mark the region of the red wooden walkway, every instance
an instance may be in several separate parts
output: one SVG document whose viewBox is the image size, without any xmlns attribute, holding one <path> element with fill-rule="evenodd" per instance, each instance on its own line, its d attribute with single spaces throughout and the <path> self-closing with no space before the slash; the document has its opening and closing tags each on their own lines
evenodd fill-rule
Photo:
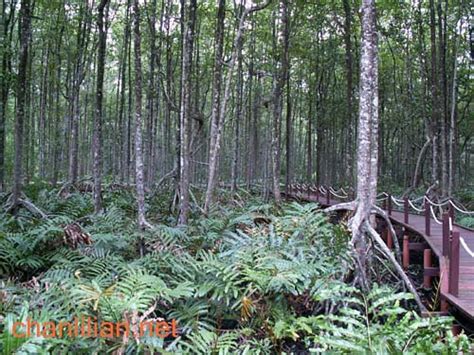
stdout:
<svg viewBox="0 0 474 355">
<path fill-rule="evenodd" d="M 391 197 L 387 195 L 389 201 L 383 204 L 393 223 L 403 226 L 405 230 L 409 230 L 421 236 L 438 259 L 441 278 L 441 296 L 450 304 L 461 311 L 474 322 L 474 231 L 457 225 L 452 228 L 452 224 L 448 225 L 449 219 L 445 217 L 444 221 L 433 218 L 432 210 L 428 209 L 428 214 L 421 215 L 416 213 L 406 199 L 401 211 L 392 210 Z M 329 206 L 348 201 L 348 197 L 338 195 L 336 191 L 329 189 L 311 187 L 306 185 L 291 185 L 290 196 L 310 201 L 318 202 L 323 206 Z M 453 229 L 459 232 L 460 240 L 453 242 L 456 233 L 451 233 Z M 409 256 L 410 246 L 404 257 Z M 425 202 L 425 207 L 430 205 Z M 445 236 L 443 241 L 443 234 L 450 236 Z M 425 275 L 429 275 L 425 270 Z"/>
</svg>

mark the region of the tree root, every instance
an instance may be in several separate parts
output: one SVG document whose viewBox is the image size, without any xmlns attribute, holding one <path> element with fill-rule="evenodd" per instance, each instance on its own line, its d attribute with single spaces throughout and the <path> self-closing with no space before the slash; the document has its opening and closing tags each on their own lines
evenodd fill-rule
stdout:
<svg viewBox="0 0 474 355">
<path fill-rule="evenodd" d="M 375 231 L 367 220 L 364 225 L 367 232 L 373 239 L 378 245 L 395 268 L 400 277 L 404 282 L 409 291 L 412 293 L 418 306 L 419 306 L 421 310 L 425 308 L 416 290 L 410 281 L 400 265 L 397 261 L 392 253 L 378 233 Z"/>
<path fill-rule="evenodd" d="M 390 232 L 392 236 L 392 239 L 394 244 L 395 252 L 398 262 L 402 261 L 401 260 L 401 252 L 398 240 L 397 235 L 388 215 L 379 207 L 374 205 L 373 208 L 376 214 L 383 218 L 386 222 L 388 226 Z"/>
<path fill-rule="evenodd" d="M 416 290 L 401 267 L 399 262 L 400 258 L 400 249 L 394 228 L 387 214 L 379 207 L 374 205 L 372 208 L 373 213 L 383 218 L 387 223 L 394 240 L 395 252 L 396 257 L 386 245 L 384 241 L 371 225 L 367 219 L 363 224 L 363 227 L 376 243 L 381 250 L 393 265 L 409 291 L 414 295 L 416 303 L 422 310 L 424 307 Z M 352 201 L 350 202 L 338 204 L 324 209 L 324 212 L 330 212 L 344 210 L 354 211 L 357 206 L 357 201 Z M 354 246 L 353 241 L 351 241 L 352 248 Z"/>
<path fill-rule="evenodd" d="M 12 195 L 11 194 L 7 201 L 5 207 L 5 212 L 8 213 L 14 214 L 19 207 L 23 207 L 30 212 L 35 215 L 38 216 L 43 219 L 49 219 L 48 215 L 39 208 L 33 203 L 24 196 L 23 197 L 23 198 L 18 199 L 16 203 L 12 200 Z"/>
<path fill-rule="evenodd" d="M 322 211 L 327 213 L 336 211 L 345 210 L 353 211 L 356 209 L 357 203 L 356 201 L 350 201 L 352 202 L 347 202 L 338 204 L 324 209 L 324 210 Z"/>
<path fill-rule="evenodd" d="M 374 205 L 372 208 L 372 212 L 379 216 L 385 220 L 387 224 L 393 240 L 394 242 L 395 254 L 398 261 L 400 262 L 401 258 L 401 252 L 396 232 L 390 219 L 384 211 L 378 206 Z M 344 210 L 353 211 L 355 210 L 357 205 L 356 201 L 350 201 L 352 202 L 341 203 L 327 208 L 322 210 L 327 213 L 331 212 Z"/>
</svg>

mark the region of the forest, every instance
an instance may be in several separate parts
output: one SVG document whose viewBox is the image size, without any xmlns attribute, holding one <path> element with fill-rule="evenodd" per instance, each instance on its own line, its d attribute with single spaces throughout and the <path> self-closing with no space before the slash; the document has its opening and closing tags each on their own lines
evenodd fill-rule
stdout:
<svg viewBox="0 0 474 355">
<path fill-rule="evenodd" d="M 474 21 L 471 2 L 464 0 L 0 0 L 0 353 L 7 354 L 304 354 L 316 353 L 406 354 L 467 354 L 474 351 L 474 105 L 473 101 Z"/>
</svg>

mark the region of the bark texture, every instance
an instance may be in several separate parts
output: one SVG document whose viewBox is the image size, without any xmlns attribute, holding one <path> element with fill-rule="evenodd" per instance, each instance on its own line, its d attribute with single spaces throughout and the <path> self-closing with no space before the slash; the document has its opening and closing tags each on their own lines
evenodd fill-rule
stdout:
<svg viewBox="0 0 474 355">
<path fill-rule="evenodd" d="M 280 0 L 281 24 L 281 50 L 279 62 L 280 67 L 279 72 L 276 73 L 276 77 L 273 95 L 273 117 L 272 146 L 272 172 L 273 194 L 276 202 L 279 203 L 281 201 L 280 180 L 281 146 L 281 127 L 282 105 L 282 94 L 288 72 L 288 25 L 289 21 L 288 10 L 288 0 Z"/>
<path fill-rule="evenodd" d="M 359 282 L 363 287 L 367 287 L 365 274 L 366 256 L 366 246 L 364 234 L 364 222 L 368 221 L 370 216 L 373 204 L 375 205 L 377 190 L 378 136 L 378 71 L 377 48 L 376 15 L 374 0 L 362 0 L 362 39 L 361 48 L 359 120 L 358 135 L 357 166 L 357 207 L 351 222 L 352 240 L 357 251 L 359 271 Z"/>
<path fill-rule="evenodd" d="M 21 195 L 23 174 L 22 171 L 23 147 L 23 136 L 25 116 L 26 100 L 28 87 L 27 76 L 27 66 L 29 55 L 29 42 L 31 26 L 31 5 L 30 0 L 22 0 L 20 7 L 20 26 L 19 35 L 20 43 L 18 64 L 17 87 L 16 119 L 15 120 L 15 145 L 14 176 L 12 196 L 12 205 L 14 209 L 17 206 Z"/>
<path fill-rule="evenodd" d="M 138 219 L 138 225 L 140 229 L 144 229 L 148 224 L 145 217 L 145 204 L 144 181 L 143 151 L 142 130 L 142 76 L 141 53 L 140 15 L 140 12 L 138 0 L 134 0 L 133 6 L 134 18 L 134 28 L 133 32 L 134 36 L 135 87 L 135 179 L 137 199 Z"/>
<path fill-rule="evenodd" d="M 99 31 L 99 38 L 97 64 L 96 100 L 94 120 L 93 153 L 93 170 L 94 188 L 93 192 L 94 200 L 94 209 L 95 213 L 99 213 L 102 208 L 102 131 L 103 109 L 103 98 L 104 76 L 106 44 L 106 39 L 107 33 L 104 18 L 106 16 L 108 0 L 101 0 L 98 6 L 97 26 Z"/>
<path fill-rule="evenodd" d="M 196 12 L 197 5 L 196 0 L 182 0 L 181 4 L 182 8 L 182 18 L 184 31 L 182 41 L 182 63 L 181 86 L 181 101 L 179 125 L 180 129 L 179 134 L 179 139 L 180 143 L 179 150 L 179 209 L 178 224 L 187 224 L 189 209 L 190 167 L 190 145 L 189 147 L 190 135 L 191 105 L 191 94 L 192 84 L 191 79 L 192 57 L 194 42 L 194 32 Z"/>
</svg>

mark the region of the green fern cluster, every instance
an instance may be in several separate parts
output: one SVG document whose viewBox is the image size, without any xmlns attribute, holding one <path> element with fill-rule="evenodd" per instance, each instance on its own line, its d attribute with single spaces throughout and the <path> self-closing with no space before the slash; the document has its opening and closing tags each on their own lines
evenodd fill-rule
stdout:
<svg viewBox="0 0 474 355">
<path fill-rule="evenodd" d="M 89 216 L 93 205 L 88 194 L 72 193 L 65 200 L 52 191 L 37 191 L 38 202 L 52 218 L 43 222 L 27 214 L 15 219 L 8 216 L 0 220 L 0 271 L 5 280 L 0 285 L 0 349 L 4 354 L 71 353 L 111 353 L 119 350 L 124 353 L 257 354 L 309 351 L 364 352 L 390 352 L 415 351 L 430 348 L 453 352 L 467 347 L 466 337 L 454 338 L 449 336 L 449 320 L 427 320 L 404 308 L 410 297 L 388 288 L 376 287 L 367 295 L 339 281 L 353 266 L 347 246 L 348 235 L 342 226 L 331 225 L 315 204 L 286 204 L 278 208 L 251 197 L 244 207 L 233 203 L 216 208 L 206 219 L 196 215 L 187 228 L 173 227 L 154 219 L 155 228 L 138 233 L 136 226 L 133 195 L 126 190 L 106 193 L 106 212 L 97 216 Z M 179 337 L 166 339 L 144 336 L 137 341 L 133 337 L 126 342 L 120 337 L 111 339 L 73 338 L 51 339 L 36 337 L 18 339 L 11 335 L 12 322 L 26 318 L 53 321 L 69 320 L 81 316 L 90 316 L 104 321 L 117 322 L 134 318 L 176 320 L 179 328 Z M 92 237 L 93 244 L 72 249 L 62 243 L 63 226 L 76 221 Z M 166 207 L 156 195 L 150 202 L 150 210 L 165 214 Z"/>
</svg>

